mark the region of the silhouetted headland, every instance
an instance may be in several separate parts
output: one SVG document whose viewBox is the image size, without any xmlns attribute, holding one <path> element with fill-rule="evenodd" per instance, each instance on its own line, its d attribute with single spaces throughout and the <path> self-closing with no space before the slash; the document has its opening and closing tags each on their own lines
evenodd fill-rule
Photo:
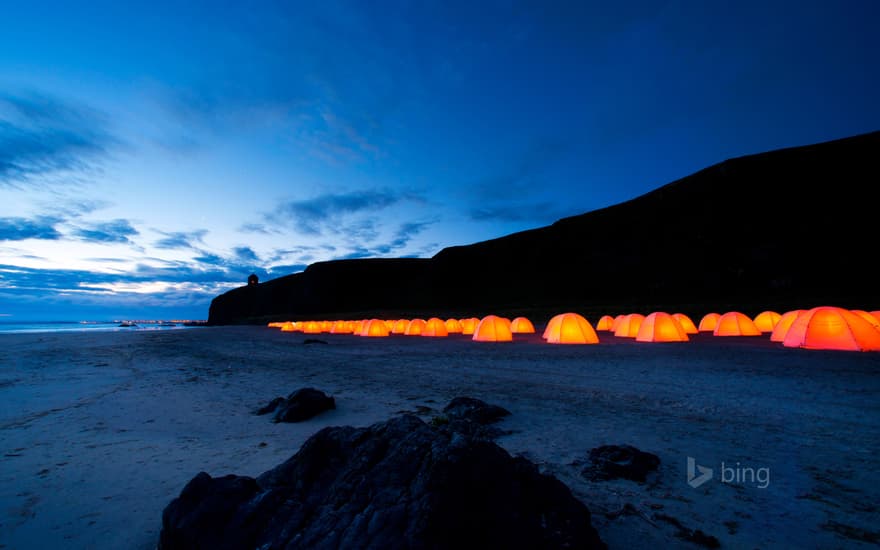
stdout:
<svg viewBox="0 0 880 550">
<path fill-rule="evenodd" d="M 560 220 L 551 225 L 473 244 L 446 248 L 430 259 L 359 259 L 315 263 L 300 273 L 232 290 L 212 300 L 209 324 L 234 324 L 309 317 L 431 312 L 441 315 L 516 312 L 550 313 L 570 309 L 592 314 L 668 308 L 696 315 L 710 310 L 789 309 L 829 303 L 845 307 L 877 307 L 876 277 L 870 244 L 876 232 L 876 209 L 865 193 L 880 180 L 880 131 L 830 142 L 780 150 L 727 160 L 624 203 Z"/>
</svg>

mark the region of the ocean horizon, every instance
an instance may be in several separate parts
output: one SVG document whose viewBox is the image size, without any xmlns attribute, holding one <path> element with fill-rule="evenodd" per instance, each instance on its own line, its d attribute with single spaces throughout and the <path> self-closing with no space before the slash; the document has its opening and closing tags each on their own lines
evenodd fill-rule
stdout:
<svg viewBox="0 0 880 550">
<path fill-rule="evenodd" d="M 156 330 L 169 330 L 202 327 L 205 321 L 164 321 L 158 320 L 142 321 L 120 320 L 84 321 L 8 321 L 0 321 L 0 334 L 7 333 L 31 333 L 52 332 L 133 331 Z"/>
</svg>

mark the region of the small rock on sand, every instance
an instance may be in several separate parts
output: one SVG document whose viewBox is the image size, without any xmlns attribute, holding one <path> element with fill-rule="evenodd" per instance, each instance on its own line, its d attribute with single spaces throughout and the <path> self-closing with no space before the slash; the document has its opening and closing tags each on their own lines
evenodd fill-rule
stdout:
<svg viewBox="0 0 880 550">
<path fill-rule="evenodd" d="M 268 404 L 256 410 L 255 415 L 262 415 L 274 413 L 272 422 L 300 422 L 311 418 L 327 410 L 335 409 L 335 400 L 321 391 L 313 388 L 302 388 L 290 394 L 287 398 L 277 397 Z"/>
<path fill-rule="evenodd" d="M 606 445 L 592 449 L 589 454 L 590 464 L 582 472 L 585 477 L 594 481 L 602 481 L 622 478 L 638 482 L 645 482 L 647 474 L 658 469 L 661 460 L 656 455 L 642 451 L 630 445 Z"/>
</svg>

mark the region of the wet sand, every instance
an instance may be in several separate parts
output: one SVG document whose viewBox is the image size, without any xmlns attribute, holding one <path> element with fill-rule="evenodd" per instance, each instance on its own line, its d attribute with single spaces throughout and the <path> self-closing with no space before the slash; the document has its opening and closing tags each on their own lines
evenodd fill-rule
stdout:
<svg viewBox="0 0 880 550">
<path fill-rule="evenodd" d="M 724 548 L 827 547 L 876 547 L 880 535 L 880 353 L 823 352 L 787 349 L 762 338 L 717 338 L 702 334 L 683 344 L 644 344 L 599 333 L 603 343 L 595 346 L 550 346 L 535 335 L 510 344 L 480 344 L 459 336 L 446 339 L 401 336 L 381 339 L 326 334 L 318 336 L 330 344 L 303 345 L 304 336 L 258 327 L 223 327 L 159 332 L 0 335 L 0 548 L 155 548 L 163 508 L 196 473 L 256 475 L 287 459 L 312 433 L 331 425 L 365 426 L 406 410 L 429 420 L 454 396 L 468 395 L 507 407 L 513 414 L 498 425 L 511 433 L 497 440 L 509 452 L 529 458 L 567 484 L 590 508 L 601 537 L 613 548 L 682 545 L 675 522 L 717 537 Z M 605 444 L 630 444 L 661 457 L 660 472 L 644 485 L 629 481 L 589 482 L 579 474 L 590 448 Z M 335 396 L 338 409 L 300 424 L 276 424 L 252 414 L 254 408 L 303 386 L 313 386 Z M 713 470 L 713 478 L 695 489 L 687 483 L 687 457 Z M 768 484 L 749 477 L 749 470 L 768 472 Z"/>
</svg>

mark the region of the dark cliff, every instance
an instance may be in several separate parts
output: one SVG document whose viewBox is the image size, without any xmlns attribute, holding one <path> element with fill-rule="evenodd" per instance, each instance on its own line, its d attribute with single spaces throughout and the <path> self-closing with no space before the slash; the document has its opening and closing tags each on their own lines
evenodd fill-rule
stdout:
<svg viewBox="0 0 880 550">
<path fill-rule="evenodd" d="M 557 221 L 552 225 L 470 245 L 446 248 L 430 259 L 367 259 L 317 263 L 297 274 L 228 292 L 212 301 L 209 321 L 218 324 L 354 312 L 438 312 L 479 314 L 493 310 L 547 312 L 563 310 L 616 313 L 667 308 L 698 314 L 711 309 L 774 307 L 780 309 L 828 304 L 874 308 L 880 306 L 873 263 L 878 244 L 877 207 L 870 195 L 880 181 L 880 132 L 840 140 L 748 156 L 722 162 L 625 203 Z"/>
</svg>

